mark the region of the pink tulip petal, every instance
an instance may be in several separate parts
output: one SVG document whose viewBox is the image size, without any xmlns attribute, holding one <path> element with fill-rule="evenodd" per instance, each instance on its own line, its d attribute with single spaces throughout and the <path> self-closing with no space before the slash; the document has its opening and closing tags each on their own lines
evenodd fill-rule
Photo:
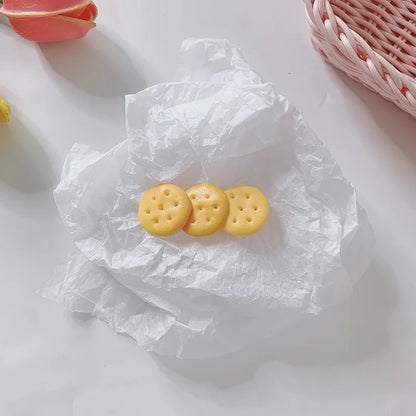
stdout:
<svg viewBox="0 0 416 416">
<path fill-rule="evenodd" d="M 94 21 L 99 13 L 95 4 L 91 2 L 90 4 L 83 8 L 72 11 L 68 13 L 62 14 L 65 16 L 77 18 L 83 20 L 90 21 Z"/>
<path fill-rule="evenodd" d="M 85 8 L 84 13 L 90 13 L 91 15 L 90 20 L 94 22 L 98 15 L 98 10 L 96 5 L 92 2 Z M 80 18 L 84 18 L 82 16 L 81 14 Z M 86 18 L 82 20 L 87 20 Z"/>
<path fill-rule="evenodd" d="M 87 6 L 92 2 L 89 0 L 3 0 L 3 6 L 0 10 L 0 13 L 10 17 L 40 16 L 47 16 L 67 13 L 75 9 L 79 9 Z"/>
<path fill-rule="evenodd" d="M 94 2 L 92 1 L 91 0 L 91 4 L 93 7 L 93 19 L 95 20 L 97 18 L 98 14 L 98 9 Z"/>
<path fill-rule="evenodd" d="M 69 17 L 78 18 L 82 15 L 87 8 L 89 6 L 85 6 L 85 7 L 80 8 L 72 10 L 72 11 L 60 14 L 61 15 Z M 89 19 L 82 18 L 82 20 L 87 20 Z"/>
<path fill-rule="evenodd" d="M 45 16 L 47 17 L 27 18 L 10 18 L 10 22 L 14 30 L 21 36 L 26 39 L 37 42 L 52 42 L 73 39 L 78 39 L 84 37 L 90 29 L 95 28 L 95 23 L 88 21 L 73 18 L 65 16 Z"/>
</svg>

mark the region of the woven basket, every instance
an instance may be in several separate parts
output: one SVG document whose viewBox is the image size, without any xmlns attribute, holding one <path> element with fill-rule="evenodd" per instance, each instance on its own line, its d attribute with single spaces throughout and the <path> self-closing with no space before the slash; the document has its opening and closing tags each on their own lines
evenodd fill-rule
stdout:
<svg viewBox="0 0 416 416">
<path fill-rule="evenodd" d="M 378 93 L 415 117 L 416 111 L 416 0 L 305 0 L 307 17 L 311 32 L 312 43 L 317 51 L 328 61 L 354 79 L 359 81 L 372 90 Z"/>
</svg>

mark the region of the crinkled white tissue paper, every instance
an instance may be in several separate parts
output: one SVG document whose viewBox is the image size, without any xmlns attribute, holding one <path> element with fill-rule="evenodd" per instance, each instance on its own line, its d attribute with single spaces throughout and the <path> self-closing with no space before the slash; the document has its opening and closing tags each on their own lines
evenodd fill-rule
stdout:
<svg viewBox="0 0 416 416">
<path fill-rule="evenodd" d="M 215 39 L 186 39 L 181 48 L 182 65 L 177 80 L 153 86 L 126 98 L 127 139 L 105 153 L 75 143 L 66 159 L 59 184 L 54 195 L 59 212 L 74 241 L 75 249 L 58 275 L 43 291 L 44 296 L 62 302 L 70 311 L 87 313 L 105 321 L 117 331 L 132 337 L 146 350 L 182 358 L 206 358 L 233 352 L 267 338 L 286 326 L 309 314 L 316 314 L 350 295 L 353 285 L 363 274 L 371 261 L 373 249 L 373 233 L 365 212 L 357 202 L 355 189 L 343 176 L 338 165 L 292 105 L 256 74 L 228 41 Z M 151 187 L 165 182 L 177 184 L 185 189 L 195 184 L 209 182 L 225 189 L 237 185 L 252 185 L 262 190 L 271 203 L 271 219 L 262 231 L 250 237 L 238 238 L 221 231 L 208 238 L 193 238 L 182 232 L 165 239 L 145 233 L 138 220 L 137 211 L 141 196 Z"/>
</svg>

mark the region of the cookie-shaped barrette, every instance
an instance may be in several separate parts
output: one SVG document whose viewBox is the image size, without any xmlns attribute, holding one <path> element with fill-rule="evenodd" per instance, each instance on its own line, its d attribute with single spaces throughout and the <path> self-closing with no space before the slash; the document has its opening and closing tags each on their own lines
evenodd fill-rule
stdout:
<svg viewBox="0 0 416 416">
<path fill-rule="evenodd" d="M 238 236 L 248 236 L 254 234 L 262 229 L 267 222 L 270 214 L 270 207 L 267 199 L 261 191 L 255 187 L 245 186 L 236 186 L 225 191 L 229 201 L 230 207 L 229 215 L 224 226 L 224 230 L 229 233 Z"/>
<path fill-rule="evenodd" d="M 141 224 L 145 230 L 152 234 L 160 236 L 169 236 L 174 234 L 181 230 L 187 222 L 192 212 L 192 205 L 187 195 L 182 189 L 175 185 L 169 184 L 161 184 L 147 191 L 142 198 L 139 207 L 139 219 Z"/>
<path fill-rule="evenodd" d="M 207 236 L 211 235 L 223 227 L 229 213 L 229 203 L 227 197 L 223 191 L 215 185 L 209 184 L 200 184 L 192 187 L 186 191 L 187 194 L 191 201 L 193 208 L 193 212 L 183 230 L 190 235 L 198 237 Z"/>
</svg>

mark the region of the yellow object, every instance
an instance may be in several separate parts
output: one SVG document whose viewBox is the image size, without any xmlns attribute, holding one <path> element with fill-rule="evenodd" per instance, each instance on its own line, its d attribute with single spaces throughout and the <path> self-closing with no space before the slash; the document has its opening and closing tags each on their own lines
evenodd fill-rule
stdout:
<svg viewBox="0 0 416 416">
<path fill-rule="evenodd" d="M 225 191 L 229 201 L 230 207 L 230 213 L 224 226 L 224 230 L 229 233 L 238 236 L 249 236 L 261 230 L 267 222 L 270 214 L 270 207 L 267 199 L 261 191 L 256 188 L 248 186 L 236 186 Z"/>
<path fill-rule="evenodd" d="M 174 234 L 181 230 L 188 220 L 192 212 L 192 205 L 187 195 L 182 189 L 175 185 L 169 184 L 161 184 L 151 189 L 145 193 L 141 200 L 139 208 L 139 219 L 141 224 L 145 230 L 152 234 L 160 236 L 169 236 Z"/>
<path fill-rule="evenodd" d="M 229 203 L 227 197 L 223 191 L 215 185 L 209 184 L 200 184 L 192 187 L 186 191 L 187 194 L 191 201 L 193 208 L 193 212 L 184 228 L 185 232 L 192 236 L 199 237 L 212 235 L 223 226 L 229 213 Z"/>
<path fill-rule="evenodd" d="M 9 122 L 10 120 L 10 108 L 6 101 L 1 97 L 0 98 L 0 122 L 5 123 Z"/>
</svg>

